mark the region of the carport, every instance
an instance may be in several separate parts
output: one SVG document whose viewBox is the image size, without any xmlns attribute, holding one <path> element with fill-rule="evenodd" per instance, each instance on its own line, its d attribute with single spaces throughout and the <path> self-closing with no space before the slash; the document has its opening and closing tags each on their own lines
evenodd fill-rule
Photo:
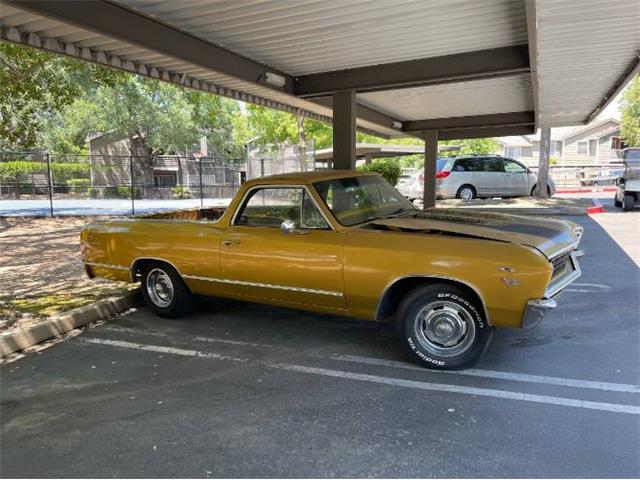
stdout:
<svg viewBox="0 0 640 480">
<path fill-rule="evenodd" d="M 435 204 L 435 170 L 438 140 L 529 134 L 539 128 L 587 123 L 603 110 L 638 69 L 640 46 L 640 7 L 637 0 L 591 0 L 580 2 L 557 0 L 494 0 L 484 1 L 396 0 L 374 1 L 329 0 L 279 1 L 126 0 L 70 1 L 2 0 L 0 7 L 0 38 L 198 89 L 334 124 L 333 168 L 353 169 L 356 161 L 356 129 L 385 137 L 410 136 L 425 139 L 425 207 Z"/>
</svg>

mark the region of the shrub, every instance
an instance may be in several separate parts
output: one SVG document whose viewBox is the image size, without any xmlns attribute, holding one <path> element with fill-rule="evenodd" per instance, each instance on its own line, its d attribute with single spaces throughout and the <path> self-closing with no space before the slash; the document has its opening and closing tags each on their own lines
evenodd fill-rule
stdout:
<svg viewBox="0 0 640 480">
<path fill-rule="evenodd" d="M 122 186 L 120 187 L 115 187 L 115 198 L 130 199 L 132 195 L 131 187 Z M 141 199 L 141 192 L 139 188 L 135 187 L 133 189 L 133 199 Z M 109 187 L 112 188 L 114 187 Z"/>
<path fill-rule="evenodd" d="M 178 199 L 187 199 L 192 198 L 192 195 L 188 187 L 180 186 L 176 186 L 171 189 L 173 196 L 173 198 Z"/>
<path fill-rule="evenodd" d="M 71 193 L 81 193 L 86 192 L 90 184 L 90 179 L 84 178 L 76 178 L 74 179 L 70 179 L 66 181 L 67 186 L 68 186 Z"/>
<path fill-rule="evenodd" d="M 366 164 L 358 167 L 358 170 L 365 171 L 377 172 L 393 186 L 395 186 L 402 172 L 401 168 L 398 161 L 394 159 L 379 159 L 370 164 Z"/>
<path fill-rule="evenodd" d="M 92 199 L 96 199 L 100 197 L 100 190 L 97 188 L 90 188 L 88 189 L 89 197 Z"/>
</svg>

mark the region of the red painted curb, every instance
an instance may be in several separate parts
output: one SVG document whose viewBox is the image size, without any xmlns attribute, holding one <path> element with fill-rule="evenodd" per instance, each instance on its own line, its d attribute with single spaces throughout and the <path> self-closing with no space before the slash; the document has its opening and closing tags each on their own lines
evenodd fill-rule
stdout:
<svg viewBox="0 0 640 480">
<path fill-rule="evenodd" d="M 593 199 L 594 206 L 590 207 L 587 207 L 586 212 L 586 213 L 590 215 L 592 214 L 603 213 L 605 212 L 604 208 L 600 202 L 596 199 Z"/>
<path fill-rule="evenodd" d="M 556 189 L 556 194 L 567 194 L 588 193 L 611 192 L 615 192 L 617 188 L 607 187 L 609 188 L 596 189 L 592 188 L 588 189 Z"/>
</svg>

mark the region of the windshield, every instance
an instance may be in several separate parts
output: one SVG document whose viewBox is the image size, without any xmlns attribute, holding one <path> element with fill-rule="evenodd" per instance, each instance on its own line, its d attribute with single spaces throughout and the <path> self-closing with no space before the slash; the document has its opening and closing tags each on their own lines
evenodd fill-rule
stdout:
<svg viewBox="0 0 640 480">
<path fill-rule="evenodd" d="M 351 226 L 388 216 L 415 210 L 414 206 L 401 194 L 380 176 L 369 175 L 329 180 L 315 183 L 314 186 L 322 199 L 338 221 L 345 226 Z"/>
<path fill-rule="evenodd" d="M 624 154 L 625 169 L 624 176 L 627 179 L 636 179 L 640 178 L 640 150 L 636 149 L 626 150 Z"/>
</svg>

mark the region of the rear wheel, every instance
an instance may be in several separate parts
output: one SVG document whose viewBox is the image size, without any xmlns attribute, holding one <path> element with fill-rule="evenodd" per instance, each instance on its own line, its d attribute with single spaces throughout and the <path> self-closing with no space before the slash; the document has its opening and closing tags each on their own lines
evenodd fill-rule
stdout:
<svg viewBox="0 0 640 480">
<path fill-rule="evenodd" d="M 456 197 L 457 198 L 465 200 L 471 200 L 476 198 L 477 197 L 477 193 L 475 188 L 471 185 L 464 185 L 459 188 L 457 192 Z"/>
<path fill-rule="evenodd" d="M 622 204 L 622 208 L 626 211 L 630 211 L 634 209 L 635 205 L 635 196 L 630 194 L 626 194 L 623 199 Z"/>
<path fill-rule="evenodd" d="M 167 264 L 162 262 L 153 262 L 148 264 L 143 268 L 142 275 L 142 291 L 144 299 L 148 306 L 159 316 L 170 318 L 176 318 L 182 316 L 191 310 L 193 303 L 193 296 L 180 276 L 174 268 Z"/>
<path fill-rule="evenodd" d="M 404 349 L 415 360 L 430 368 L 439 369 L 457 369 L 469 367 L 475 363 L 489 344 L 492 337 L 492 332 L 476 299 L 466 291 L 460 288 L 445 284 L 437 284 L 417 287 L 406 296 L 401 303 L 396 315 L 397 326 Z"/>
</svg>

